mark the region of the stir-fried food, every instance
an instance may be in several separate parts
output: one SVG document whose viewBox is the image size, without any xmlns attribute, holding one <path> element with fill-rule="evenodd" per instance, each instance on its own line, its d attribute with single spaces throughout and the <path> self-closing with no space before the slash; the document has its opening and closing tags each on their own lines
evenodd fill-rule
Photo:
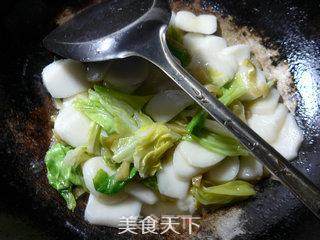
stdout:
<svg viewBox="0 0 320 240">
<path fill-rule="evenodd" d="M 170 82 L 160 70 L 140 58 L 127 58 L 127 59 L 85 64 L 68 59 L 58 60 L 45 67 L 42 74 L 44 84 L 56 103 L 57 113 L 54 117 L 53 142 L 45 157 L 49 184 L 59 192 L 66 202 L 68 208 L 73 211 L 76 207 L 78 197 L 83 193 L 89 193 L 89 198 L 85 212 L 85 219 L 91 223 L 112 226 L 116 226 L 121 217 L 143 215 L 152 213 L 157 214 L 166 206 L 168 211 L 191 214 L 203 205 L 222 206 L 246 199 L 256 194 L 253 184 L 267 175 L 267 171 L 239 142 L 234 136 L 202 110 L 192 99 Z M 178 61 L 216 97 L 286 158 L 291 159 L 295 157 L 303 137 L 292 115 L 281 101 L 280 94 L 274 86 L 275 79 L 267 79 L 261 67 L 251 53 L 249 46 L 242 44 L 229 46 L 226 40 L 219 36 L 213 35 L 217 29 L 217 18 L 212 15 L 201 15 L 197 16 L 189 12 L 181 11 L 174 14 L 167 32 L 167 45 Z"/>
</svg>

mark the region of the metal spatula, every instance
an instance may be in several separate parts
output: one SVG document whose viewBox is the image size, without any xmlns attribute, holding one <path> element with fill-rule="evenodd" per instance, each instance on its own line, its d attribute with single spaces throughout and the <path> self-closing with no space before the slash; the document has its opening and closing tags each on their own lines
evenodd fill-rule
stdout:
<svg viewBox="0 0 320 240">
<path fill-rule="evenodd" d="M 134 56 L 140 56 L 152 62 L 165 72 L 175 83 L 189 95 L 206 111 L 217 121 L 223 125 L 258 159 L 312 211 L 320 219 L 320 192 L 318 188 L 296 169 L 282 156 L 260 137 L 238 118 L 211 94 L 195 79 L 180 66 L 170 53 L 166 43 L 165 34 L 172 13 L 166 0 L 110 0 L 88 8 L 77 15 L 68 22 L 51 32 L 44 40 L 44 46 L 51 51 L 64 57 L 86 62 L 92 62 Z"/>
</svg>

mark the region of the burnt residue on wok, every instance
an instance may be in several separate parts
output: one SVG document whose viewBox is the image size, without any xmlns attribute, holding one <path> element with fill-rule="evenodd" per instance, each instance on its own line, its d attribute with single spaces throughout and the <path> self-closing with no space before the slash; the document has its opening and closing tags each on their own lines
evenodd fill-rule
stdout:
<svg viewBox="0 0 320 240">
<path fill-rule="evenodd" d="M 43 161 L 44 155 L 50 143 L 51 135 L 50 117 L 54 110 L 50 99 L 42 86 L 40 72 L 53 58 L 41 45 L 41 40 L 56 24 L 57 16 L 67 17 L 90 3 L 86 1 L 59 1 L 30 0 L 11 3 L 1 9 L 1 33 L 2 38 L 1 53 L 5 62 L 0 74 L 0 121 L 2 125 L 0 129 L 1 179 L 2 197 L 0 207 L 1 211 L 0 218 L 1 228 L 0 235 L 7 234 L 7 238 L 24 239 L 46 239 L 77 238 L 81 237 L 91 239 L 110 237 L 130 238 L 130 235 L 117 235 L 117 231 L 103 227 L 91 226 L 82 220 L 83 208 L 80 203 L 74 214 L 69 212 L 56 192 L 47 186 Z M 232 16 L 233 21 L 239 26 L 246 26 L 250 33 L 254 30 L 261 38 L 264 45 L 279 52 L 280 56 L 273 60 L 277 62 L 287 60 L 293 79 L 296 90 L 294 97 L 297 101 L 296 116 L 300 127 L 304 130 L 305 138 L 298 159 L 294 164 L 311 178 L 315 183 L 320 184 L 318 176 L 320 172 L 318 156 L 320 151 L 319 144 L 320 123 L 319 104 L 320 44 L 320 31 L 316 28 L 320 25 L 319 4 L 315 1 L 219 1 L 173 1 L 173 8 L 190 8 L 196 11 L 217 11 L 224 17 Z M 320 234 L 317 230 L 320 226 L 316 219 L 282 186 L 277 182 L 270 179 L 259 184 L 260 192 L 256 198 L 229 209 L 224 209 L 217 213 L 206 212 L 202 229 L 197 238 L 209 238 L 224 234 L 214 222 L 217 218 L 223 226 L 230 224 L 227 217 L 232 216 L 234 221 L 239 214 L 237 233 L 238 238 L 251 239 L 284 239 L 292 239 L 301 236 L 318 239 Z M 154 236 L 145 235 L 140 238 L 153 238 Z M 20 231 L 14 231 L 15 227 L 18 223 Z M 226 240 L 233 235 L 225 235 Z M 174 235 L 167 238 L 178 238 Z"/>
</svg>

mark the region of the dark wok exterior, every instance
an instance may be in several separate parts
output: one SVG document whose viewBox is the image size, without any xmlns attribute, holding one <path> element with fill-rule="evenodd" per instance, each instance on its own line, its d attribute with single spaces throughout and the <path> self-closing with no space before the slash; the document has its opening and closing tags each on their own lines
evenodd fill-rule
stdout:
<svg viewBox="0 0 320 240">
<path fill-rule="evenodd" d="M 43 67 L 54 59 L 42 46 L 41 40 L 55 25 L 54 18 L 67 7 L 71 9 L 80 9 L 89 3 L 85 1 L 71 0 L 67 1 L 57 0 L 23 0 L 19 1 L 9 1 L 0 7 L 1 19 L 0 39 L 1 43 L 0 52 L 2 61 L 0 73 L 0 184 L 1 197 L 0 202 L 0 239 L 108 239 L 115 238 L 128 239 L 132 236 L 117 235 L 117 231 L 104 227 L 91 226 L 83 221 L 84 200 L 74 213 L 67 211 L 64 203 L 55 191 L 47 186 L 43 159 L 50 142 L 51 130 L 50 116 L 54 111 L 49 95 L 42 86 L 40 73 Z M 246 0 L 228 0 L 205 1 L 197 0 L 195 1 L 182 1 L 190 7 L 211 9 L 234 16 L 236 24 L 251 26 L 264 37 L 266 45 L 278 47 L 283 58 L 287 59 L 293 76 L 298 99 L 296 118 L 305 135 L 305 139 L 298 156 L 294 164 L 320 187 L 320 180 L 320 34 L 320 5 L 319 1 L 269 0 L 262 1 Z M 237 238 L 242 239 L 320 239 L 320 222 L 283 187 L 277 182 L 269 179 L 259 184 L 260 193 L 254 198 L 239 205 L 246 211 L 244 226 L 246 234 Z M 305 71 L 309 71 L 312 77 L 308 82 L 300 78 Z M 215 239 L 210 231 L 204 231 L 201 236 L 207 239 Z M 161 238 L 161 236 L 144 236 L 140 238 Z"/>
</svg>

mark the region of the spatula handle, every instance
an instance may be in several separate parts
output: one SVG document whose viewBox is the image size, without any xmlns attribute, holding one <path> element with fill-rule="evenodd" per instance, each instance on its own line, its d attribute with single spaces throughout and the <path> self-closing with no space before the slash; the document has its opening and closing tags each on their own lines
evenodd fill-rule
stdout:
<svg viewBox="0 0 320 240">
<path fill-rule="evenodd" d="M 182 89 L 191 97 L 206 111 L 217 121 L 223 125 L 275 176 L 285 185 L 320 219 L 320 192 L 318 188 L 300 172 L 294 167 L 280 154 L 243 122 L 237 117 L 214 96 L 209 92 L 180 65 L 177 62 L 172 56 L 166 44 L 165 35 L 165 27 L 160 32 L 160 37 L 158 45 L 162 48 L 151 51 L 147 51 L 141 54 L 157 65 L 161 69 Z"/>
</svg>

